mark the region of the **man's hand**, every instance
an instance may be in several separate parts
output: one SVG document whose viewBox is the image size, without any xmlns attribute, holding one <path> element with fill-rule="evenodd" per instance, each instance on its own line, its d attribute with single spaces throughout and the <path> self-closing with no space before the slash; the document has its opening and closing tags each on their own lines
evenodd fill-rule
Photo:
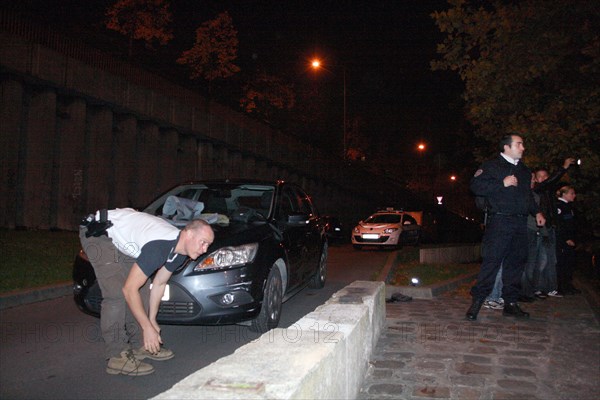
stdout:
<svg viewBox="0 0 600 400">
<path fill-rule="evenodd" d="M 518 181 L 516 177 L 517 176 L 511 175 L 507 176 L 503 179 L 504 188 L 505 187 L 514 186 L 518 186 Z"/>
<path fill-rule="evenodd" d="M 576 162 L 575 158 L 568 158 L 566 159 L 565 160 L 563 166 L 564 169 L 568 169 L 571 165 L 575 164 Z"/>
<path fill-rule="evenodd" d="M 537 226 L 544 226 L 546 222 L 546 220 L 542 213 L 537 213 L 536 216 L 536 222 Z"/>
<path fill-rule="evenodd" d="M 144 347 L 146 350 L 152 354 L 156 354 L 160 351 L 162 343 L 163 343 L 160 335 L 160 331 L 155 328 L 153 324 L 150 326 L 142 330 Z"/>
</svg>

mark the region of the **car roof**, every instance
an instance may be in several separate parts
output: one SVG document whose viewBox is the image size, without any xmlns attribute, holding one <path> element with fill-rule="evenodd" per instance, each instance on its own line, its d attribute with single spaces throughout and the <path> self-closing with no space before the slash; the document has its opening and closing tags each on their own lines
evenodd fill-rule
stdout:
<svg viewBox="0 0 600 400">
<path fill-rule="evenodd" d="M 403 214 L 406 212 L 402 210 L 388 209 L 382 209 L 384 210 L 379 210 L 372 214 L 372 215 L 379 214 Z"/>
</svg>

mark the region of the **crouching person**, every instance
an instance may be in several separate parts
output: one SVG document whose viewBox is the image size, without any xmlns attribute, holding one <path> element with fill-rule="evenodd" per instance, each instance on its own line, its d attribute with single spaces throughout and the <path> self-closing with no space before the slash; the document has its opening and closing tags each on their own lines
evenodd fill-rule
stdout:
<svg viewBox="0 0 600 400">
<path fill-rule="evenodd" d="M 106 371 L 110 374 L 119 374 L 138 376 L 154 373 L 154 367 L 142 359 L 167 360 L 175 356 L 172 351 L 162 347 L 160 328 L 156 320 L 160 303 L 168 280 L 174 271 L 189 258 L 195 259 L 205 252 L 215 238 L 212 229 L 204 220 L 193 220 L 182 231 L 161 218 L 126 208 L 111 210 L 102 210 L 87 217 L 80 227 L 80 241 L 94 270 L 103 296 L 100 319 L 101 331 L 106 347 L 105 355 L 108 360 Z M 149 277 L 156 272 L 150 291 Z"/>
</svg>

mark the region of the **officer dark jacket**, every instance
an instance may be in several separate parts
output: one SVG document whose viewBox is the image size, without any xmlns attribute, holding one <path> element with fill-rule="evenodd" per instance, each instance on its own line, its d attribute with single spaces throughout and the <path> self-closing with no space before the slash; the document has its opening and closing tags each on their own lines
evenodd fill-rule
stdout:
<svg viewBox="0 0 600 400">
<path fill-rule="evenodd" d="M 498 214 L 504 215 L 519 216 L 535 215 L 540 211 L 533 197 L 533 193 L 530 186 L 531 180 L 531 172 L 524 163 L 520 161 L 515 165 L 506 160 L 501 154 L 497 158 L 484 162 L 472 178 L 470 187 L 472 192 L 477 196 L 482 196 L 486 197 L 489 205 L 491 215 Z M 505 187 L 503 183 L 504 178 L 510 175 L 515 175 L 518 181 L 518 185 Z"/>
<path fill-rule="evenodd" d="M 566 243 L 569 240 L 576 241 L 576 229 L 575 216 L 573 210 L 572 203 L 569 203 L 559 200 L 557 202 L 556 214 L 557 220 L 557 234 L 556 241 L 558 248 L 570 248 Z"/>
</svg>

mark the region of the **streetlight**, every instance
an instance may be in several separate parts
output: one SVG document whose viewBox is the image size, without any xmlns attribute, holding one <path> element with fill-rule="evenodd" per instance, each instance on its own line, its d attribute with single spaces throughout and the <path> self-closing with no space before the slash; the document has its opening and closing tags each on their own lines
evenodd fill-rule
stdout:
<svg viewBox="0 0 600 400">
<path fill-rule="evenodd" d="M 346 112 L 347 108 L 346 103 L 346 71 L 345 66 L 342 66 L 343 78 L 343 159 L 346 160 L 347 150 L 346 142 L 347 128 L 347 123 Z M 311 67 L 315 70 L 319 70 L 317 69 L 323 68 L 320 60 L 316 58 L 311 61 Z"/>
</svg>

